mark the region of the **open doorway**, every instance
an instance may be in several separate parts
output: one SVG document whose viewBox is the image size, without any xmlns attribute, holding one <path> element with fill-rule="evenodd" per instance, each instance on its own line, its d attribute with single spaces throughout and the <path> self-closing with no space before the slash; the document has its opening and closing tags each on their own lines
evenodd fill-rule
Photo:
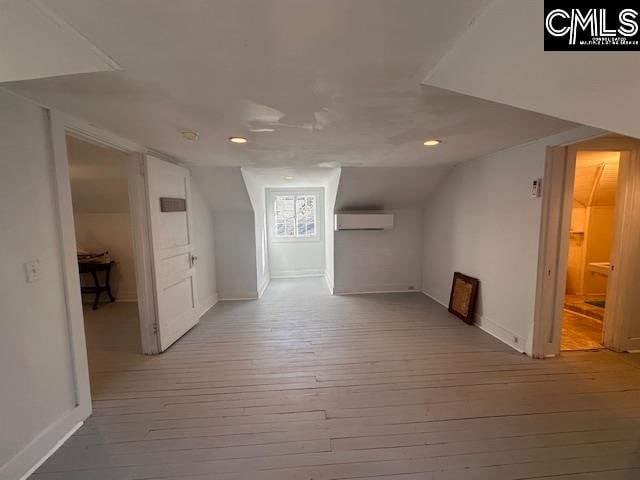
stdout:
<svg viewBox="0 0 640 480">
<path fill-rule="evenodd" d="M 634 294 L 640 279 L 640 141 L 613 133 L 573 144 L 549 147 L 545 168 L 544 187 L 532 355 L 537 358 L 555 356 L 562 350 L 584 350 L 604 347 L 619 352 L 640 350 L 640 296 Z"/>
<path fill-rule="evenodd" d="M 615 227 L 615 209 L 620 159 L 620 151 L 590 151 L 578 150 L 576 156 L 567 269 L 566 289 L 564 302 L 561 350 L 581 350 L 599 348 L 603 347 L 603 337 L 608 281 L 611 265 L 611 258 Z"/>
<path fill-rule="evenodd" d="M 143 355 L 138 300 L 138 291 L 135 260 L 131 201 L 129 192 L 133 158 L 132 154 L 67 135 L 66 142 L 77 252 L 77 264 L 80 280 L 86 342 L 92 390 L 99 390 L 101 386 L 94 383 L 102 377 L 96 373 L 100 372 L 113 354 Z"/>
</svg>

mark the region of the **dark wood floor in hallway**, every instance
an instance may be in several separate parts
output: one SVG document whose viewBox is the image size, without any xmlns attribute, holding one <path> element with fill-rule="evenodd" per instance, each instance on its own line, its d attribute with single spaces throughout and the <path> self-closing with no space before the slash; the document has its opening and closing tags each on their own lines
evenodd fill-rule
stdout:
<svg viewBox="0 0 640 480">
<path fill-rule="evenodd" d="M 131 310 L 112 319 L 114 331 L 104 319 L 87 319 L 94 413 L 80 430 L 35 473 L 33 480 L 215 479 L 234 480 L 421 479 L 463 480 L 550 479 L 640 479 L 640 362 L 637 355 L 622 355 L 605 351 L 564 353 L 560 358 L 541 361 L 526 358 L 477 328 L 463 324 L 442 307 L 419 293 L 342 296 L 329 296 L 320 278 L 273 281 L 261 301 L 221 302 L 210 311 L 197 326 L 162 356 L 144 357 L 131 348 L 131 335 L 136 335 Z"/>
</svg>

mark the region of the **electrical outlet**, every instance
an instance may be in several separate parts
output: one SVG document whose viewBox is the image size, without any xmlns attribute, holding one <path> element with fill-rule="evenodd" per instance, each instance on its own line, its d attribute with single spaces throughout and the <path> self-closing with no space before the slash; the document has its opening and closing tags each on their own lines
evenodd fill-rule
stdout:
<svg viewBox="0 0 640 480">
<path fill-rule="evenodd" d="M 519 342 L 519 338 L 516 336 L 513 337 L 514 344 L 518 344 Z"/>
<path fill-rule="evenodd" d="M 24 265 L 25 266 L 26 280 L 28 283 L 32 283 L 38 281 L 41 275 L 40 264 L 39 259 L 34 259 L 26 262 Z"/>
</svg>

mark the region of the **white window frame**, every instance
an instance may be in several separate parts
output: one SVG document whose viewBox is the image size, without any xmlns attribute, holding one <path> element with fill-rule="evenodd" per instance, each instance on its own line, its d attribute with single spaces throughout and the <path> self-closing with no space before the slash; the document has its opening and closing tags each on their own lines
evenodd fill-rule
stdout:
<svg viewBox="0 0 640 480">
<path fill-rule="evenodd" d="M 324 205 L 323 190 L 321 189 L 299 188 L 301 189 L 267 189 L 267 203 L 268 207 L 267 211 L 268 219 L 270 240 L 274 243 L 318 242 L 322 240 L 323 225 L 323 209 Z M 308 196 L 311 195 L 315 196 L 315 234 L 306 236 L 278 236 L 276 230 L 275 205 L 276 196 L 294 196 L 294 206 L 295 204 L 295 197 Z"/>
</svg>

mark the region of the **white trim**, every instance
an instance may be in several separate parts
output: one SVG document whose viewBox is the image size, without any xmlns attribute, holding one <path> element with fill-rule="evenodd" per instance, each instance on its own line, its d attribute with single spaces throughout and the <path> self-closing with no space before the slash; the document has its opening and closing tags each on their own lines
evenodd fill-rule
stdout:
<svg viewBox="0 0 640 480">
<path fill-rule="evenodd" d="M 156 332 L 156 325 L 157 313 L 155 299 L 156 292 L 153 275 L 150 218 L 147 199 L 146 168 L 144 155 L 140 154 L 136 162 L 130 162 L 129 186 L 130 204 L 130 213 L 134 258 L 134 272 L 136 279 L 136 291 L 140 321 L 142 348 L 144 354 L 156 354 L 160 353 L 159 337 Z"/>
<path fill-rule="evenodd" d="M 428 297 L 430 299 L 434 301 L 444 307 L 448 309 L 448 305 L 442 301 L 435 297 L 422 290 L 421 293 Z"/>
<path fill-rule="evenodd" d="M 80 282 L 77 264 L 77 253 L 68 161 L 66 145 L 66 125 L 55 112 L 49 110 L 49 119 L 50 137 L 56 197 L 56 208 L 58 216 L 58 229 L 66 308 L 74 375 L 76 405 L 84 409 L 87 417 L 91 412 L 91 402 L 86 345 L 84 330 L 84 319 L 80 289 Z"/>
<path fill-rule="evenodd" d="M 335 294 L 333 285 L 332 285 L 328 275 L 326 272 L 323 276 L 324 279 L 327 287 L 331 295 L 333 295 Z"/>
<path fill-rule="evenodd" d="M 490 335 L 509 346 L 520 353 L 525 353 L 526 337 L 516 334 L 501 326 L 496 322 L 480 315 L 476 315 L 474 321 L 473 325 L 479 328 Z M 424 291 L 421 291 L 425 296 L 439 304 L 447 310 L 449 305 Z M 518 343 L 514 342 L 514 337 L 518 337 Z"/>
<path fill-rule="evenodd" d="M 474 325 L 520 353 L 525 353 L 526 345 L 528 340 L 525 336 L 517 334 L 501 326 L 496 322 L 486 317 L 487 316 L 476 315 L 474 319 Z"/>
<path fill-rule="evenodd" d="M 223 294 L 219 293 L 219 301 L 241 301 L 256 300 L 259 298 L 256 292 L 230 292 L 232 293 Z"/>
<path fill-rule="evenodd" d="M 258 299 L 262 297 L 271 280 L 272 277 L 270 275 L 266 275 L 262 285 L 258 291 L 257 296 Z"/>
<path fill-rule="evenodd" d="M 49 113 L 58 198 L 59 221 L 64 249 L 65 287 L 70 291 L 73 298 L 68 301 L 71 323 L 82 330 L 82 341 L 77 344 L 86 358 L 86 346 L 84 340 L 84 329 L 77 268 L 75 233 L 66 141 L 67 134 L 87 142 L 126 152 L 138 157 L 136 161 L 130 162 L 129 189 L 133 242 L 135 254 L 134 258 L 138 304 L 143 352 L 147 354 L 159 353 L 158 340 L 154 330 L 156 315 L 154 299 L 155 292 L 151 267 L 150 232 L 148 228 L 148 214 L 146 198 L 146 188 L 142 168 L 145 148 L 127 139 L 99 129 L 83 121 L 51 109 Z"/>
<path fill-rule="evenodd" d="M 218 297 L 217 293 L 214 294 L 209 296 L 204 303 L 205 306 L 201 309 L 198 315 L 199 318 L 201 318 L 212 308 L 218 303 Z"/>
<path fill-rule="evenodd" d="M 0 467 L 0 479 L 26 479 L 63 445 L 66 440 L 81 426 L 86 418 L 80 408 L 76 407 L 66 413 L 66 415 L 59 419 L 43 431 L 37 436 L 5 465 Z"/>
<path fill-rule="evenodd" d="M 418 289 L 411 290 L 405 289 L 383 289 L 375 289 L 375 286 L 374 289 L 366 290 L 348 290 L 334 289 L 334 295 L 353 295 L 376 294 L 404 293 L 423 293 Z"/>
<path fill-rule="evenodd" d="M 287 279 L 304 278 L 308 278 L 321 277 L 325 276 L 324 272 L 315 270 L 306 272 L 302 271 L 302 273 L 298 273 L 294 271 L 290 272 L 283 272 L 277 275 L 271 275 L 271 279 Z"/>
<path fill-rule="evenodd" d="M 47 453 L 20 478 L 20 480 L 26 480 L 41 466 L 74 434 L 85 422 L 79 422 L 66 433 Z"/>
</svg>

